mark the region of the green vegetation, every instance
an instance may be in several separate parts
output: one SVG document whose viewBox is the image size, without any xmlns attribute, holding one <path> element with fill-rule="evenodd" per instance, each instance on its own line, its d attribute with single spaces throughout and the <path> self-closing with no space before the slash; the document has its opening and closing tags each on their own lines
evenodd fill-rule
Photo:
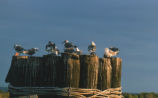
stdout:
<svg viewBox="0 0 158 98">
<path fill-rule="evenodd" d="M 158 98 L 158 94 L 156 93 L 152 93 L 154 92 L 150 93 L 143 93 L 135 94 L 127 93 L 123 93 L 124 97 L 127 98 Z"/>
</svg>

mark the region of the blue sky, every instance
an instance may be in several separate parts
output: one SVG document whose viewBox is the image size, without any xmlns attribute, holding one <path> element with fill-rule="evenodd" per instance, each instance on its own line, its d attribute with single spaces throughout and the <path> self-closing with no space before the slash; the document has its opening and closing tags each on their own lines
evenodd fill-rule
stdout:
<svg viewBox="0 0 158 98">
<path fill-rule="evenodd" d="M 50 40 L 55 42 L 61 51 L 64 49 L 61 43 L 63 40 L 67 39 L 73 42 L 78 45 L 80 49 L 87 53 L 87 46 L 91 41 L 95 41 L 97 46 L 97 55 L 101 57 L 103 56 L 104 50 L 105 47 L 114 46 L 120 48 L 120 52 L 119 57 L 123 58 L 123 62 L 122 81 L 123 91 L 128 92 L 152 92 L 150 91 L 158 92 L 158 77 L 157 79 L 158 70 L 158 56 L 156 52 L 158 48 L 158 37 L 158 11 L 157 13 L 158 5 L 158 0 L 7 0 L 0 0 L 0 42 L 1 46 L 0 57 L 0 86 L 7 86 L 4 81 L 10 66 L 12 56 L 15 52 L 12 46 L 16 43 L 21 44 L 26 48 L 38 47 L 41 50 L 35 56 L 41 56 L 46 53 L 44 50 L 45 44 Z"/>
</svg>

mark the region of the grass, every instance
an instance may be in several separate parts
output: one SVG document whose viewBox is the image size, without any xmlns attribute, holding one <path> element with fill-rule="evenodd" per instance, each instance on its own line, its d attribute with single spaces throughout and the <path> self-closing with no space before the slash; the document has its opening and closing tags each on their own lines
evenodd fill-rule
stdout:
<svg viewBox="0 0 158 98">
<path fill-rule="evenodd" d="M 0 98 L 9 98 L 9 93 L 7 92 L 0 91 Z"/>
<path fill-rule="evenodd" d="M 6 93 L 0 93 L 0 98 L 9 98 L 9 93 L 5 92 Z"/>
</svg>

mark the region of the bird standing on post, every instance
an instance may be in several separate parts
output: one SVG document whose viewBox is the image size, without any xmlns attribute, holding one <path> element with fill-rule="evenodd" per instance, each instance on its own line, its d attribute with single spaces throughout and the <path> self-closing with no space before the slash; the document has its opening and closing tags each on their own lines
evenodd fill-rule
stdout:
<svg viewBox="0 0 158 98">
<path fill-rule="evenodd" d="M 82 53 L 82 51 L 76 46 L 74 46 L 74 52 L 79 55 L 83 54 Z"/>
<path fill-rule="evenodd" d="M 70 53 L 74 53 L 74 47 L 75 45 L 71 42 L 70 42 L 67 40 L 66 40 L 62 43 L 64 43 L 64 52 Z"/>
<path fill-rule="evenodd" d="M 53 53 L 53 54 L 57 56 L 58 55 L 60 54 L 59 48 L 58 50 L 56 46 Z"/>
<path fill-rule="evenodd" d="M 50 41 L 49 41 L 45 48 L 45 50 L 49 53 L 51 53 L 54 48 L 55 50 L 55 45 L 56 47 L 55 43 L 54 43 Z"/>
<path fill-rule="evenodd" d="M 30 49 L 24 50 L 23 53 L 31 56 L 36 53 L 39 49 L 37 48 L 32 48 Z"/>
<path fill-rule="evenodd" d="M 54 43 L 50 41 L 49 41 L 45 48 L 45 50 L 49 53 L 53 54 L 54 55 L 59 55 L 60 52 L 55 43 Z"/>
<path fill-rule="evenodd" d="M 92 41 L 90 45 L 88 46 L 88 50 L 90 53 L 90 55 L 95 55 L 96 48 L 96 44 Z"/>
<path fill-rule="evenodd" d="M 111 47 L 109 48 L 105 48 L 104 57 L 110 57 L 118 55 L 119 51 L 119 49 L 115 47 Z"/>
<path fill-rule="evenodd" d="M 23 54 L 24 48 L 20 45 L 16 44 L 15 43 L 14 48 L 16 52 L 15 56 L 19 56 L 22 52 Z"/>
</svg>

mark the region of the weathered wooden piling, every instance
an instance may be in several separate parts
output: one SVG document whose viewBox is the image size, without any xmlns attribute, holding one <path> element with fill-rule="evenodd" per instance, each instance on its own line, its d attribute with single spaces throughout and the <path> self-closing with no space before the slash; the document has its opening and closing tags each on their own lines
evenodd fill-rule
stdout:
<svg viewBox="0 0 158 98">
<path fill-rule="evenodd" d="M 41 66 L 40 64 L 39 76 L 39 80 L 38 85 L 41 86 L 49 86 L 47 87 L 51 86 L 49 87 L 56 86 L 56 85 L 58 81 L 57 80 L 58 75 L 57 74 L 57 66 L 60 65 L 61 58 L 60 56 L 56 56 L 52 54 L 47 54 L 49 55 L 44 55 L 43 58 Z"/>
<path fill-rule="evenodd" d="M 80 88 L 88 88 L 95 89 L 97 88 L 98 78 L 98 71 L 99 61 L 98 56 L 94 55 L 81 55 L 80 58 L 81 69 L 80 73 L 81 71 L 80 76 L 81 74 L 80 79 Z"/>
<path fill-rule="evenodd" d="M 121 75 L 122 63 L 122 59 L 120 58 L 111 58 L 112 74 L 112 78 L 111 87 L 114 88 L 121 87 Z"/>
<path fill-rule="evenodd" d="M 98 81 L 98 89 L 103 90 L 110 88 L 111 88 L 111 79 L 112 71 L 111 62 L 110 58 L 100 58 L 99 61 L 99 66 Z"/>
<path fill-rule="evenodd" d="M 56 86 L 63 87 L 72 87 L 77 88 L 79 87 L 80 73 L 80 62 L 79 55 L 75 54 L 67 53 L 62 53 L 61 55 L 62 59 L 61 57 L 61 62 L 59 63 L 62 63 L 58 65 L 57 72 L 58 72 L 57 74 L 59 75 L 58 80 L 59 80 L 58 83 L 60 83 Z"/>
<path fill-rule="evenodd" d="M 9 91 L 11 95 L 11 97 L 9 98 L 18 98 L 33 97 L 44 98 L 48 97 L 53 98 L 68 98 L 66 97 L 73 98 L 81 97 L 84 98 L 88 97 L 90 98 L 101 97 L 118 98 L 122 98 L 121 93 L 122 95 L 121 88 L 121 75 L 122 59 L 120 58 L 100 58 L 99 60 L 98 56 L 94 55 L 80 55 L 69 53 L 62 53 L 61 56 L 56 56 L 51 54 L 45 55 L 41 57 L 25 56 L 13 56 L 13 57 L 10 69 L 7 76 L 6 81 L 10 83 L 9 87 Z M 112 97 L 115 96 L 117 97 Z"/>
<path fill-rule="evenodd" d="M 24 71 L 25 69 L 24 74 L 25 75 L 27 76 L 23 76 L 26 78 L 24 80 L 25 86 L 31 86 L 32 87 L 37 86 L 38 81 L 39 71 L 42 59 L 41 57 L 29 57 L 26 64 L 24 66 Z M 23 72 L 22 70 L 21 74 Z"/>
<path fill-rule="evenodd" d="M 17 86 L 20 86 L 20 85 L 23 86 L 23 84 L 20 83 L 23 83 L 23 79 L 22 79 L 23 77 L 19 78 L 20 76 L 19 76 L 19 71 L 17 70 L 18 67 L 17 67 L 18 65 L 17 64 L 21 61 L 19 61 L 17 56 L 14 56 L 12 57 L 11 66 L 10 69 L 7 75 L 6 80 L 4 81 L 9 82 L 11 85 L 17 85 Z M 26 58 L 23 58 L 25 62 L 22 63 L 26 63 L 26 60 L 25 59 L 27 59 L 27 57 Z M 14 73 L 14 74 L 13 74 Z M 18 78 L 19 78 L 19 79 Z M 18 80 L 17 79 L 18 79 Z"/>
<path fill-rule="evenodd" d="M 14 56 L 12 60 L 11 68 L 10 69 L 6 79 L 6 82 L 10 82 L 12 85 L 19 86 L 35 86 L 37 82 L 36 79 L 37 81 L 37 77 L 39 73 L 37 72 L 39 72 L 39 68 L 41 61 L 41 57 L 36 57 L 20 56 Z"/>
</svg>

